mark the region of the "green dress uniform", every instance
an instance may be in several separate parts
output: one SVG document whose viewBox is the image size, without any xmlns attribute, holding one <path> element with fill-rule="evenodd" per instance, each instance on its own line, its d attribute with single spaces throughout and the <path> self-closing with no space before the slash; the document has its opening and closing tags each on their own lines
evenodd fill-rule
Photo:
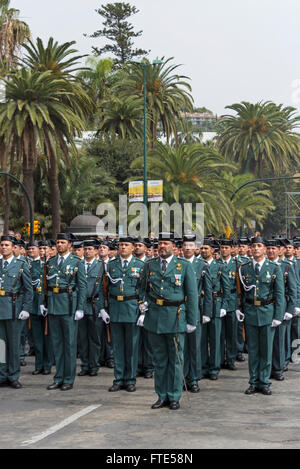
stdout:
<svg viewBox="0 0 300 469">
<path fill-rule="evenodd" d="M 221 342 L 221 364 L 225 366 L 234 366 L 234 365 L 238 351 L 237 347 L 238 335 L 238 322 L 236 316 L 236 311 L 239 305 L 239 296 L 237 286 L 237 279 L 239 267 L 243 261 L 239 258 L 235 257 L 231 257 L 228 262 L 224 261 L 227 267 L 227 273 L 230 285 L 230 295 L 229 297 L 226 315 L 222 321 Z"/>
<path fill-rule="evenodd" d="M 144 327 L 149 333 L 149 337 L 153 352 L 155 384 L 155 390 L 160 400 L 166 402 L 180 401 L 183 385 L 182 366 L 184 366 L 184 344 L 187 325 L 196 326 L 199 318 L 197 283 L 192 265 L 186 260 L 173 255 L 164 273 L 160 264 L 160 257 L 152 259 L 145 263 L 143 282 L 143 289 L 150 308 L 145 313 Z M 181 366 L 178 360 L 174 339 L 176 340 Z"/>
<path fill-rule="evenodd" d="M 100 355 L 100 365 L 104 366 L 108 366 L 109 368 L 113 368 L 114 364 L 114 360 L 113 351 L 112 341 L 110 339 L 110 343 L 108 340 L 106 324 L 102 321 L 102 323 L 100 326 L 101 330 L 100 337 L 101 344 Z M 104 297 L 104 308 L 107 309 L 108 307 L 108 298 Z M 109 259 L 106 261 L 102 261 L 104 262 L 104 266 L 105 272 L 106 272 Z"/>
<path fill-rule="evenodd" d="M 84 309 L 84 317 L 79 321 L 78 330 L 78 346 L 79 356 L 81 360 L 81 367 L 82 371 L 90 372 L 94 373 L 98 371 L 100 364 L 101 338 L 101 333 L 103 321 L 98 315 L 101 309 L 104 309 L 103 284 L 103 263 L 94 258 L 90 265 L 86 267 L 86 278 L 87 282 L 86 299 Z"/>
<path fill-rule="evenodd" d="M 78 309 L 84 311 L 87 284 L 86 279 L 84 265 L 80 258 L 70 253 L 58 266 L 58 256 L 54 256 L 47 261 L 47 292 L 49 324 L 51 332 L 51 336 L 56 365 L 56 373 L 54 377 L 54 383 L 59 384 L 73 385 L 75 379 L 76 371 L 77 340 L 78 322 L 74 318 L 75 313 Z"/>
<path fill-rule="evenodd" d="M 41 312 L 40 307 L 44 302 L 45 289 L 44 286 L 44 273 L 45 263 L 39 258 L 32 261 L 30 265 L 32 279 L 33 295 L 33 300 L 31 314 L 31 327 L 35 353 L 35 371 L 41 371 L 50 372 L 54 362 L 54 357 L 50 333 L 50 329 L 48 326 L 48 319 L 43 316 Z"/>
<path fill-rule="evenodd" d="M 299 344 L 298 342 L 293 342 L 298 340 L 299 340 L 300 336 L 300 315 L 295 313 L 291 321 L 291 343 L 290 358 L 292 361 L 292 354 L 295 350 L 299 348 Z M 296 258 L 294 264 L 296 280 L 297 288 L 297 296 L 296 307 L 300 309 L 300 258 Z"/>
<path fill-rule="evenodd" d="M 20 312 L 23 311 L 30 312 L 32 305 L 32 289 L 31 278 L 28 264 L 24 260 L 20 260 L 13 257 L 10 263 L 5 267 L 3 258 L 0 262 L 0 340 L 1 344 L 5 344 L 5 362 L 0 362 L 0 383 L 18 381 L 20 374 L 20 339 L 23 321 L 18 319 Z"/>
<path fill-rule="evenodd" d="M 109 311 L 111 327 L 111 335 L 113 347 L 114 363 L 114 385 L 122 387 L 126 387 L 130 385 L 135 385 L 138 360 L 138 351 L 140 328 L 136 325 L 139 314 L 138 300 L 140 299 L 139 287 L 141 279 L 144 263 L 138 259 L 132 256 L 127 266 L 122 267 L 122 259 L 119 257 L 112 260 L 108 263 L 107 270 L 107 276 L 109 280 Z"/>
<path fill-rule="evenodd" d="M 191 265 L 193 269 L 197 284 L 198 292 L 198 306 L 197 327 L 195 331 L 186 335 L 184 350 L 184 372 L 186 383 L 188 388 L 198 384 L 198 380 L 202 379 L 202 356 L 201 351 L 202 321 L 203 315 L 211 318 L 212 312 L 212 282 L 208 265 L 202 258 L 194 257 Z"/>
<path fill-rule="evenodd" d="M 230 294 L 230 284 L 226 265 L 219 259 L 214 259 L 209 265 L 209 270 L 212 281 L 212 308 L 211 321 L 203 325 L 202 330 L 202 359 L 203 363 L 202 368 L 202 373 L 204 377 L 208 376 L 216 379 L 220 371 L 221 361 L 221 339 L 222 319 L 220 315 L 221 308 L 227 311 Z"/>
<path fill-rule="evenodd" d="M 243 285 L 243 311 L 245 315 L 245 324 L 247 332 L 249 376 L 250 374 L 249 384 L 260 390 L 270 386 L 269 378 L 271 373 L 272 359 L 272 351 L 275 328 L 271 326 L 273 320 L 283 321 L 284 312 L 284 284 L 281 266 L 266 259 L 265 260 L 259 272 L 254 269 L 253 260 L 250 260 L 241 266 L 241 281 Z"/>
</svg>

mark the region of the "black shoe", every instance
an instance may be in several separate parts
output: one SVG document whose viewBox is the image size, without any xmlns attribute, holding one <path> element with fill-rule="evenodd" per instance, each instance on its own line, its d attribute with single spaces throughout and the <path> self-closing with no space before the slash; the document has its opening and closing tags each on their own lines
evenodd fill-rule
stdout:
<svg viewBox="0 0 300 469">
<path fill-rule="evenodd" d="M 283 381 L 285 379 L 283 375 L 281 374 L 272 374 L 271 377 L 271 379 L 274 379 L 278 381 Z"/>
<path fill-rule="evenodd" d="M 32 372 L 32 375 L 36 375 L 44 373 L 43 372 L 43 370 L 36 370 Z"/>
<path fill-rule="evenodd" d="M 236 360 L 240 362 L 244 362 L 245 361 L 245 357 L 241 354 L 243 353 L 241 353 L 237 355 Z"/>
<path fill-rule="evenodd" d="M 210 380 L 217 380 L 218 379 L 218 375 L 214 374 L 209 374 L 208 376 Z"/>
<path fill-rule="evenodd" d="M 53 390 L 61 388 L 63 384 L 61 383 L 55 383 L 55 382 L 51 384 L 47 387 L 47 390 Z"/>
<path fill-rule="evenodd" d="M 34 349 L 30 349 L 27 355 L 30 356 L 35 356 L 35 350 Z"/>
<path fill-rule="evenodd" d="M 237 369 L 237 367 L 233 364 L 227 364 L 227 367 L 225 367 L 229 370 L 236 371 Z"/>
<path fill-rule="evenodd" d="M 99 374 L 95 371 L 91 371 L 87 374 L 89 374 L 89 376 L 93 377 L 98 375 Z"/>
<path fill-rule="evenodd" d="M 245 394 L 249 395 L 254 394 L 259 391 L 255 386 L 251 385 L 250 385 L 248 389 L 245 392 Z"/>
<path fill-rule="evenodd" d="M 74 387 L 73 386 L 72 384 L 64 384 L 61 386 L 61 390 L 64 391 L 70 390 Z"/>
<path fill-rule="evenodd" d="M 288 366 L 285 366 L 283 370 L 285 372 L 289 371 L 288 370 Z"/>
<path fill-rule="evenodd" d="M 136 373 L 136 377 L 144 377 L 144 373 L 140 371 Z"/>
<path fill-rule="evenodd" d="M 106 367 L 110 368 L 114 368 L 114 361 L 112 360 L 108 360 L 105 365 Z"/>
<path fill-rule="evenodd" d="M 169 407 L 172 410 L 176 410 L 180 408 L 180 406 L 179 401 L 171 401 Z"/>
<path fill-rule="evenodd" d="M 22 384 L 17 380 L 11 382 L 9 382 L 10 386 L 15 389 L 19 389 L 22 388 Z"/>
<path fill-rule="evenodd" d="M 44 375 L 50 375 L 51 373 L 51 371 L 49 370 L 45 370 L 41 373 Z"/>
<path fill-rule="evenodd" d="M 136 386 L 134 384 L 130 384 L 126 386 L 126 391 L 131 392 L 135 392 L 136 390 Z"/>
<path fill-rule="evenodd" d="M 78 374 L 78 376 L 85 376 L 89 374 L 89 372 L 85 370 L 81 370 Z"/>
<path fill-rule="evenodd" d="M 107 390 L 110 392 L 116 392 L 121 390 L 121 386 L 117 385 L 118 384 L 114 384 Z"/>
<path fill-rule="evenodd" d="M 151 371 L 147 371 L 146 373 L 145 371 L 144 378 L 149 379 L 153 378 L 153 372 Z"/>
<path fill-rule="evenodd" d="M 198 385 L 196 384 L 194 384 L 189 387 L 189 391 L 193 393 L 197 393 L 200 392 L 200 389 Z"/>
<path fill-rule="evenodd" d="M 25 360 L 21 360 L 20 362 L 20 366 L 26 366 L 27 364 Z"/>
<path fill-rule="evenodd" d="M 159 399 L 150 407 L 153 409 L 157 409 L 165 407 L 169 405 L 170 404 L 169 401 L 163 401 Z"/>
<path fill-rule="evenodd" d="M 260 389 L 260 392 L 265 395 L 272 395 L 272 392 L 269 387 L 264 387 Z"/>
</svg>

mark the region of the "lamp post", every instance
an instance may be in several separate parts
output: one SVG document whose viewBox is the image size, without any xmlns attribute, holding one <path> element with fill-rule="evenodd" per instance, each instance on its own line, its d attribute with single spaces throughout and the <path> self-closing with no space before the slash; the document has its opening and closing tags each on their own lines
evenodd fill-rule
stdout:
<svg viewBox="0 0 300 469">
<path fill-rule="evenodd" d="M 144 236 L 146 237 L 148 234 L 148 190 L 147 167 L 147 108 L 147 78 L 146 67 L 149 65 L 155 65 L 163 63 L 163 61 L 157 58 L 150 63 L 146 62 L 145 60 L 133 59 L 130 61 L 143 66 L 143 89 L 144 111 L 144 159 L 143 182 L 143 193 L 144 215 Z"/>
</svg>

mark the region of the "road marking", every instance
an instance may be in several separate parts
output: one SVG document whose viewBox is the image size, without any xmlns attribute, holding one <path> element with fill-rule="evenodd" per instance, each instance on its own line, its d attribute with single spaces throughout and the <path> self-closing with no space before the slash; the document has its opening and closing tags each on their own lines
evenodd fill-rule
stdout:
<svg viewBox="0 0 300 469">
<path fill-rule="evenodd" d="M 94 405 L 87 407 L 80 411 L 65 419 L 61 422 L 60 423 L 49 428 L 49 429 L 34 437 L 29 440 L 23 441 L 20 446 L 28 446 L 36 443 L 44 439 L 65 427 L 69 425 L 83 416 L 84 416 L 93 411 L 101 406 L 101 404 L 97 405 Z"/>
</svg>

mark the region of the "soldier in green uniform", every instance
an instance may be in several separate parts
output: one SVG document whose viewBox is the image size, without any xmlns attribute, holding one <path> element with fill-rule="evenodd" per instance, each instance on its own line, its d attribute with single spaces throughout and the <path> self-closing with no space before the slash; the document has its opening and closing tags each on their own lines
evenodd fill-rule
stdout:
<svg viewBox="0 0 300 469">
<path fill-rule="evenodd" d="M 142 376 L 146 379 L 151 379 L 153 376 L 154 367 L 153 362 L 153 354 L 148 336 L 148 331 L 141 327 L 140 334 L 139 347 L 137 376 Z M 148 240 L 145 238 L 136 238 L 134 246 L 134 256 L 144 262 L 150 259 L 146 255 L 146 251 L 149 244 Z"/>
<path fill-rule="evenodd" d="M 297 288 L 297 299 L 293 317 L 291 322 L 290 349 L 289 354 L 290 356 L 290 360 L 292 360 L 292 354 L 294 350 L 298 348 L 299 344 L 298 342 L 294 342 L 295 341 L 299 340 L 300 336 L 300 259 L 296 254 L 294 264 L 296 280 Z M 298 251 L 300 247 L 300 239 L 296 238 L 294 241 L 294 248 Z M 287 368 L 288 363 L 286 363 Z"/>
<path fill-rule="evenodd" d="M 84 240 L 83 245 L 85 262 L 84 263 L 87 283 L 86 300 L 83 319 L 79 321 L 78 330 L 78 346 L 79 356 L 81 360 L 81 370 L 77 376 L 96 376 L 100 365 L 101 336 L 102 324 L 103 322 L 101 317 L 99 317 L 100 311 L 104 308 L 103 285 L 102 278 L 104 271 L 103 262 L 99 262 L 96 256 L 98 249 L 98 242 L 95 240 Z"/>
<path fill-rule="evenodd" d="M 183 250 L 184 258 L 191 263 L 196 279 L 198 291 L 198 310 L 197 327 L 195 331 L 186 336 L 184 351 L 184 372 L 187 388 L 190 392 L 195 393 L 199 392 L 198 380 L 202 379 L 202 363 L 201 346 L 202 324 L 205 324 L 211 320 L 212 310 L 212 283 L 208 265 L 204 260 L 195 256 L 196 248 L 196 235 L 185 235 L 183 238 Z"/>
<path fill-rule="evenodd" d="M 183 386 L 184 347 L 185 333 L 195 331 L 199 314 L 198 307 L 198 293 L 195 275 L 191 265 L 187 260 L 173 256 L 174 238 L 174 233 L 167 232 L 159 234 L 158 248 L 159 256 L 146 262 L 144 271 L 142 288 L 146 302 L 141 307 L 142 313 L 138 321 L 149 333 L 149 337 L 153 352 L 155 387 L 158 398 L 157 402 L 152 405 L 152 410 L 168 406 L 172 410 L 178 409 Z"/>
<path fill-rule="evenodd" d="M 57 240 L 56 244 L 58 255 L 49 259 L 47 263 L 47 293 L 49 325 L 51 332 L 51 336 L 56 365 L 56 373 L 54 377 L 54 382 L 47 387 L 48 390 L 59 389 L 66 391 L 72 389 L 76 374 L 77 335 L 78 327 L 78 322 L 84 315 L 84 309 L 86 298 L 86 290 L 87 286 L 84 265 L 80 259 L 71 253 L 72 242 L 68 234 L 64 233 L 57 234 Z"/>
<path fill-rule="evenodd" d="M 217 380 L 221 365 L 221 338 L 222 320 L 226 315 L 230 293 L 230 284 L 226 265 L 219 259 L 214 259 L 214 250 L 217 244 L 216 241 L 209 238 L 205 238 L 201 250 L 202 257 L 209 265 L 209 270 L 212 280 L 212 317 L 211 321 L 203 325 L 202 330 L 202 353 L 203 369 L 202 371 L 203 377 L 207 377 L 212 380 Z"/>
<path fill-rule="evenodd" d="M 31 373 L 34 375 L 42 374 L 47 375 L 51 373 L 51 369 L 54 362 L 54 357 L 49 327 L 48 326 L 47 309 L 41 305 L 45 306 L 45 293 L 46 258 L 41 259 L 39 247 L 46 242 L 42 241 L 40 242 L 34 241 L 28 244 L 29 255 L 31 259 L 30 268 L 32 278 L 33 296 L 33 301 L 30 320 L 35 352 L 35 370 Z"/>
<path fill-rule="evenodd" d="M 273 344 L 273 349 L 272 370 L 271 377 L 279 381 L 284 380 L 283 372 L 284 372 L 286 364 L 286 356 L 287 352 L 290 348 L 290 326 L 297 300 L 297 291 L 296 276 L 293 262 L 283 260 L 279 258 L 279 251 L 280 243 L 278 239 L 266 240 L 266 247 L 268 259 L 281 267 L 284 279 L 285 294 L 284 317 L 282 323 L 277 327 L 276 327 Z M 287 328 L 288 332 L 288 338 L 287 335 Z"/>
<path fill-rule="evenodd" d="M 272 363 L 272 351 L 275 328 L 282 323 L 284 315 L 284 284 L 281 266 L 265 258 L 265 242 L 262 237 L 256 236 L 251 239 L 252 253 L 253 259 L 244 264 L 240 268 L 240 278 L 243 289 L 243 312 L 237 310 L 237 317 L 239 321 L 244 319 L 247 332 L 249 375 L 250 375 L 249 383 L 250 387 L 244 392 L 249 395 L 260 392 L 266 395 L 271 394 L 269 377 L 270 378 Z"/>
<path fill-rule="evenodd" d="M 0 337 L 1 345 L 5 343 L 5 360 L 2 359 L 0 363 L 0 384 L 8 382 L 12 388 L 18 389 L 22 387 L 19 381 L 20 371 L 20 363 L 19 359 L 20 353 L 20 339 L 21 329 L 23 321 L 28 319 L 32 304 L 32 288 L 29 267 L 26 261 L 16 259 L 13 254 L 14 238 L 9 236 L 2 236 L 0 243 L 3 257 L 0 263 Z M 1 347 L 2 352 L 4 347 Z"/>
<path fill-rule="evenodd" d="M 125 388 L 128 392 L 134 392 L 136 389 L 136 375 L 138 359 L 138 350 L 140 329 L 137 325 L 138 313 L 139 309 L 138 304 L 140 298 L 139 293 L 139 286 L 143 269 L 144 263 L 133 256 L 134 246 L 134 239 L 130 237 L 121 237 L 119 244 L 119 256 L 108 263 L 107 270 L 107 276 L 109 280 L 109 313 L 111 324 L 111 335 L 113 347 L 114 361 L 114 380 L 113 384 L 109 389 L 110 392 L 115 392 Z"/>
<path fill-rule="evenodd" d="M 221 359 L 222 367 L 231 370 L 236 370 L 235 362 L 237 354 L 237 342 L 238 322 L 236 316 L 236 309 L 238 308 L 239 300 L 239 296 L 237 282 L 238 270 L 242 261 L 240 256 L 232 257 L 232 248 L 233 240 L 229 239 L 220 239 L 219 241 L 222 261 L 227 267 L 227 273 L 230 285 L 230 294 L 225 318 L 223 319 L 221 337 Z"/>
</svg>

